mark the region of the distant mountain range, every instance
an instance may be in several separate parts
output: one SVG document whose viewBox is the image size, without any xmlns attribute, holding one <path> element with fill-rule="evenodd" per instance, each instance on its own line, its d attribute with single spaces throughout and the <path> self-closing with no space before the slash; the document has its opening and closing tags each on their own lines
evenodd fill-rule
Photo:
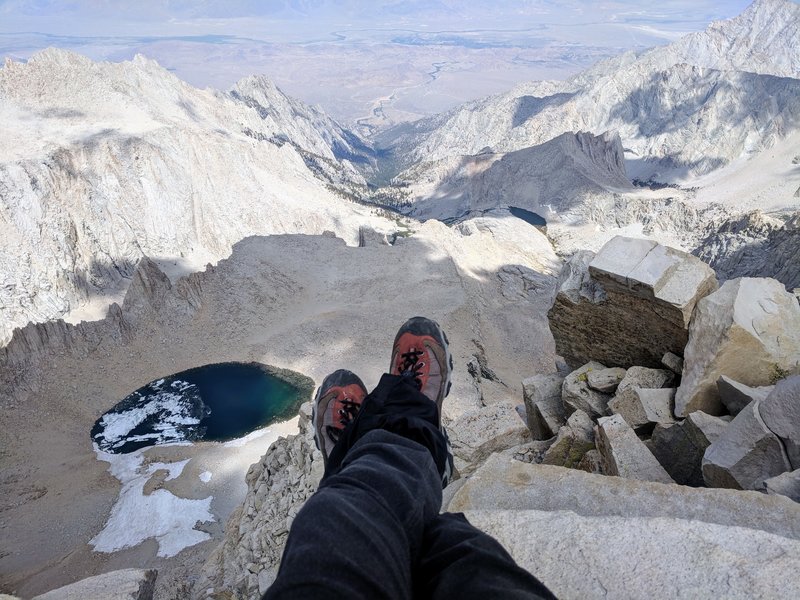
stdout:
<svg viewBox="0 0 800 600">
<path fill-rule="evenodd" d="M 356 166 L 369 173 L 371 152 L 362 142 L 318 110 L 286 97 L 266 78 L 245 78 L 230 93 L 195 89 L 143 56 L 125 63 L 96 63 L 71 52 L 51 49 L 39 53 L 26 63 L 7 62 L 0 72 L 0 117 L 3 123 L 0 162 L 0 342 L 7 339 L 13 327 L 54 318 L 127 281 L 141 256 L 166 257 L 190 270 L 228 255 L 232 244 L 251 234 L 320 233 L 328 230 L 356 244 L 361 224 L 391 230 L 386 220 L 370 215 L 370 209 L 344 199 L 336 186 L 364 186 L 364 179 Z"/>
<path fill-rule="evenodd" d="M 398 168 L 455 155 L 470 155 L 489 149 L 494 152 L 511 152 L 547 141 L 566 132 L 588 131 L 596 135 L 612 130 L 620 134 L 632 176 L 662 182 L 677 182 L 718 169 L 738 158 L 769 148 L 800 124 L 800 5 L 787 0 L 758 0 L 736 18 L 711 24 L 704 32 L 690 34 L 675 43 L 638 54 L 630 53 L 608 60 L 564 82 L 536 82 L 520 86 L 510 92 L 460 106 L 450 112 L 385 131 L 375 139 L 377 146 L 396 155 Z"/>
<path fill-rule="evenodd" d="M 567 254 L 579 248 L 597 248 L 615 233 L 652 236 L 695 252 L 717 267 L 721 277 L 772 275 L 791 287 L 800 286 L 800 233 L 796 215 L 800 200 L 800 5 L 787 0 L 758 0 L 736 18 L 711 24 L 705 31 L 688 35 L 671 45 L 609 59 L 564 82 L 545 81 L 526 83 L 507 93 L 463 105 L 445 113 L 387 130 L 372 139 L 384 159 L 378 170 L 398 194 L 402 211 L 420 218 L 436 218 L 452 222 L 511 207 L 536 212 L 548 221 L 548 234 L 558 250 Z"/>
<path fill-rule="evenodd" d="M 317 109 L 288 97 L 265 77 L 247 77 L 228 92 L 194 89 L 146 57 L 122 63 L 97 63 L 71 52 L 49 49 L 23 63 L 8 61 L 0 71 L 0 294 L 0 344 L 6 341 L 14 327 L 55 318 L 127 284 L 137 261 L 145 254 L 185 272 L 228 255 L 231 245 L 249 235 L 332 232 L 356 245 L 366 227 L 392 233 L 397 217 L 365 204 L 372 201 L 416 217 L 452 222 L 511 207 L 536 212 L 547 219 L 549 236 L 561 253 L 597 245 L 617 231 L 670 236 L 669 241 L 700 252 L 706 243 L 712 260 L 732 275 L 745 263 L 749 275 L 771 267 L 763 261 L 731 257 L 754 239 L 782 249 L 782 281 L 794 281 L 795 226 L 785 230 L 800 195 L 800 6 L 787 0 L 758 0 L 742 14 L 666 46 L 605 61 L 564 82 L 536 82 L 364 140 Z M 768 235 L 747 225 L 761 220 L 749 218 L 733 240 L 725 223 L 757 207 L 771 213 Z"/>
</svg>

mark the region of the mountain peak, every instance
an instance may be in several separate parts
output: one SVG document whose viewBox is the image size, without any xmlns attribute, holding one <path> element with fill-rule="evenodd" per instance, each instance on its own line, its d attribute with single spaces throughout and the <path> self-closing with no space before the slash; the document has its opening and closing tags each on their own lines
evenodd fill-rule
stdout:
<svg viewBox="0 0 800 600">
<path fill-rule="evenodd" d="M 800 5 L 790 0 L 757 0 L 739 15 L 731 19 L 712 22 L 705 31 L 688 35 L 674 45 L 677 50 L 685 53 L 687 58 L 696 60 L 696 65 L 704 61 L 712 64 L 702 65 L 717 68 L 740 70 L 772 75 L 797 77 L 800 72 L 800 41 L 798 37 L 800 29 Z"/>
<path fill-rule="evenodd" d="M 727 27 L 737 29 L 744 25 L 754 26 L 760 29 L 769 25 L 781 27 L 792 24 L 797 32 L 797 21 L 800 16 L 800 4 L 790 0 L 756 0 L 739 15 L 730 19 L 715 21 L 710 24 L 708 29 L 723 29 Z"/>
<path fill-rule="evenodd" d="M 249 75 L 237 81 L 231 89 L 237 93 L 245 95 L 252 95 L 257 92 L 264 93 L 268 95 L 276 95 L 285 96 L 275 82 L 266 75 L 260 74 L 258 75 Z"/>
<path fill-rule="evenodd" d="M 92 64 L 92 60 L 87 57 L 67 49 L 53 47 L 49 47 L 33 53 L 27 62 L 33 64 L 46 64 L 65 65 L 86 66 Z"/>
<path fill-rule="evenodd" d="M 780 7 L 786 8 L 792 10 L 796 10 L 800 9 L 800 5 L 792 0 L 756 0 L 741 14 L 747 14 L 749 11 L 770 10 Z"/>
</svg>

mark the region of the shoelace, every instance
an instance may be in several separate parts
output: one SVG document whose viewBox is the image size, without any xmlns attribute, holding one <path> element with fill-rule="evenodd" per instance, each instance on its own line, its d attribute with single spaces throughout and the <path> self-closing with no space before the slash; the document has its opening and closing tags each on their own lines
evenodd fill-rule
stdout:
<svg viewBox="0 0 800 600">
<path fill-rule="evenodd" d="M 420 378 L 421 370 L 424 365 L 424 363 L 418 360 L 424 353 L 424 351 L 411 348 L 409 352 L 403 353 L 400 356 L 403 362 L 399 366 L 400 375 L 406 377 L 412 377 L 417 384 L 418 387 L 421 387 L 422 383 Z"/>
<path fill-rule="evenodd" d="M 326 426 L 326 431 L 330 438 L 336 443 L 342 431 L 354 420 L 358 413 L 360 408 L 360 404 L 348 398 L 345 398 L 340 401 L 342 406 L 338 411 L 340 428 L 332 425 Z"/>
</svg>

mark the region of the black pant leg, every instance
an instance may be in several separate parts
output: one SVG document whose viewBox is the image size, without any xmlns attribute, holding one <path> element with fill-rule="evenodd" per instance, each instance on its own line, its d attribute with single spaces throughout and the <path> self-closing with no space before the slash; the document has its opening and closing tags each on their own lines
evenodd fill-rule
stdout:
<svg viewBox="0 0 800 600">
<path fill-rule="evenodd" d="M 291 529 L 278 577 L 263 598 L 480 598 L 550 598 L 554 597 L 533 576 L 518 567 L 497 541 L 470 525 L 461 515 L 438 515 L 441 499 L 441 477 L 447 456 L 446 442 L 438 427 L 438 411 L 435 405 L 404 378 L 385 374 L 377 388 L 366 398 L 354 423 L 344 432 L 332 452 L 319 490 L 298 514 Z"/>
<path fill-rule="evenodd" d="M 375 390 L 366 397 L 355 420 L 341 435 L 328 458 L 325 477 L 337 472 L 349 450 L 363 436 L 373 430 L 380 429 L 393 432 L 403 437 L 417 442 L 428 449 L 440 474 L 444 473 L 448 462 L 447 442 L 439 427 L 439 416 L 436 404 L 419 391 L 408 378 L 396 375 L 384 374 Z"/>
<path fill-rule="evenodd" d="M 426 523 L 436 518 L 441 504 L 441 480 L 428 449 L 417 443 L 387 431 L 375 430 L 363 435 L 348 452 L 334 474 L 327 474 L 317 491 L 296 516 L 290 531 L 277 578 L 263 598 L 286 598 L 408 599 L 413 597 L 412 567 L 418 560 Z"/>
<path fill-rule="evenodd" d="M 443 600 L 489 600 L 496 599 L 519 600 L 554 599 L 552 593 L 535 577 L 517 565 L 513 559 L 497 541 L 469 523 L 462 513 L 443 513 L 429 523 L 424 532 L 421 556 L 415 575 L 415 597 L 420 599 Z"/>
</svg>

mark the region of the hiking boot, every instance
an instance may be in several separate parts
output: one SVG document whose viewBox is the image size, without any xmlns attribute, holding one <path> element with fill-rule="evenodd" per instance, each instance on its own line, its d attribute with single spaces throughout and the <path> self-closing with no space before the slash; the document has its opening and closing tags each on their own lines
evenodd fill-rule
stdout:
<svg viewBox="0 0 800 600">
<path fill-rule="evenodd" d="M 347 370 L 341 369 L 332 373 L 325 378 L 317 391 L 313 405 L 312 420 L 314 427 L 314 438 L 317 448 L 321 451 L 326 464 L 331 451 L 344 430 L 355 418 L 367 393 L 365 386 L 358 376 Z"/>
<path fill-rule="evenodd" d="M 454 472 L 454 466 L 450 441 L 445 428 L 441 424 L 442 403 L 450 390 L 451 383 L 450 378 L 453 366 L 452 356 L 449 351 L 447 337 L 439 325 L 435 321 L 422 317 L 412 317 L 399 329 L 394 341 L 390 369 L 391 374 L 409 378 L 422 393 L 437 405 L 440 430 L 444 438 L 447 449 L 447 458 L 442 475 L 442 487 L 446 488 Z"/>
<path fill-rule="evenodd" d="M 390 369 L 391 374 L 409 378 L 420 391 L 437 405 L 440 423 L 443 398 L 449 393 L 451 383 L 452 359 L 448 347 L 448 341 L 445 334 L 436 322 L 423 317 L 412 317 L 399 329 L 394 341 Z"/>
</svg>

